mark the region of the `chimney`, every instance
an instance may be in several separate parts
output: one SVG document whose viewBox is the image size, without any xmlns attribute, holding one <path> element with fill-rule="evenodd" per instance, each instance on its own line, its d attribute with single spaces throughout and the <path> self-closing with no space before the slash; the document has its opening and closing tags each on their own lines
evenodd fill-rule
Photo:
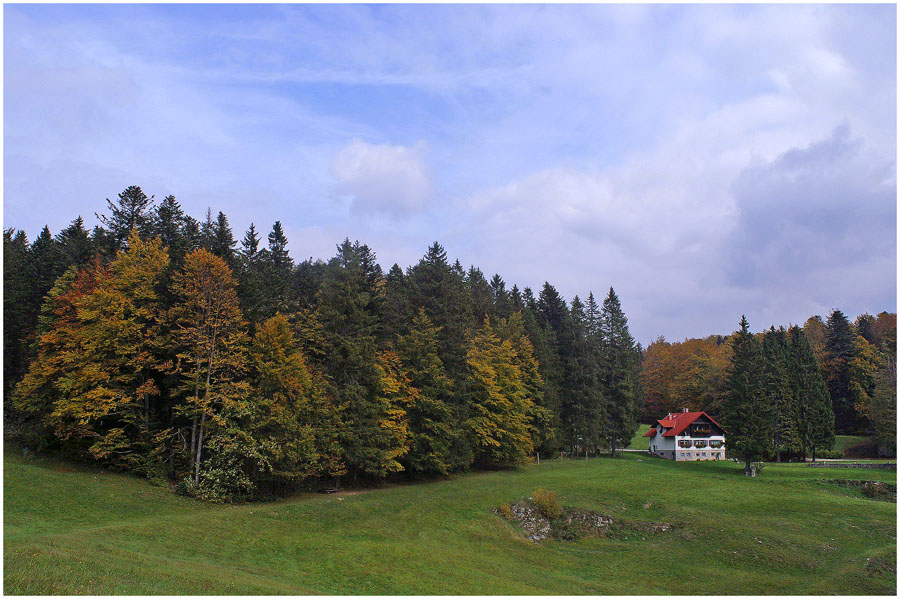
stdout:
<svg viewBox="0 0 900 599">
<path fill-rule="evenodd" d="M 686 413 L 688 412 L 688 408 L 682 408 L 682 413 Z"/>
</svg>

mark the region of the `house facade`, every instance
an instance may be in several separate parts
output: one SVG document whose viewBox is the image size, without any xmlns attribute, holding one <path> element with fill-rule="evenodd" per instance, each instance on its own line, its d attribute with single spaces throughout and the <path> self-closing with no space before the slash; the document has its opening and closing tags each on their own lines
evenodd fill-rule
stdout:
<svg viewBox="0 0 900 599">
<path fill-rule="evenodd" d="M 663 419 L 659 420 L 644 436 L 650 438 L 649 451 L 651 455 L 677 461 L 720 460 L 725 459 L 725 430 L 708 415 L 704 412 L 690 412 L 683 408 L 682 412 L 670 413 Z"/>
</svg>

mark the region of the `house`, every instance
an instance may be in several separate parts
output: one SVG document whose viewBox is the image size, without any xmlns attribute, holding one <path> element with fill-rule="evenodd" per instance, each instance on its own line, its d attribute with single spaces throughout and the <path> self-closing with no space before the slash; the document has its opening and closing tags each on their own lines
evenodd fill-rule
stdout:
<svg viewBox="0 0 900 599">
<path fill-rule="evenodd" d="M 708 415 L 704 412 L 690 412 L 683 408 L 682 412 L 670 413 L 663 419 L 659 420 L 644 436 L 650 438 L 649 449 L 651 455 L 678 461 L 715 460 L 725 459 L 725 430 Z"/>
</svg>

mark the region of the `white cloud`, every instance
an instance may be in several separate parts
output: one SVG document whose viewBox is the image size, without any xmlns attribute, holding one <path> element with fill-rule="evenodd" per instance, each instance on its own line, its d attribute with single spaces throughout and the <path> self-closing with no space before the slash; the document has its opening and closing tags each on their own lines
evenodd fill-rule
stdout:
<svg viewBox="0 0 900 599">
<path fill-rule="evenodd" d="M 386 144 L 371 144 L 359 139 L 354 139 L 341 149 L 334 157 L 331 164 L 331 172 L 337 183 L 338 192 L 351 196 L 351 209 L 363 213 L 375 212 L 395 216 L 406 215 L 417 212 L 426 206 L 432 192 L 431 174 L 425 159 L 425 144 L 421 142 L 412 147 Z"/>
</svg>

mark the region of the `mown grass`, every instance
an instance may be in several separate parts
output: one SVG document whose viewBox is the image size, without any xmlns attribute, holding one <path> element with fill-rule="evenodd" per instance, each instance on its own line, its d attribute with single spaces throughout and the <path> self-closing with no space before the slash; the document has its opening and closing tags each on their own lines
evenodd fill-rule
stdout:
<svg viewBox="0 0 900 599">
<path fill-rule="evenodd" d="M 894 594 L 896 589 L 896 505 L 864 498 L 821 480 L 840 477 L 896 482 L 894 471 L 814 469 L 798 464 L 768 465 L 755 480 L 741 476 L 739 466 L 728 462 L 675 463 L 638 454 L 583 460 L 545 460 L 517 471 L 465 474 L 434 482 L 398 485 L 345 495 L 305 495 L 271 503 L 215 507 L 179 497 L 139 479 L 47 459 L 28 458 L 7 445 L 4 460 L 4 591 L 8 594 L 780 594 Z M 549 541 L 539 546 L 523 539 L 514 526 L 491 512 L 492 507 L 529 495 L 537 487 L 555 491 L 561 503 L 608 513 L 626 526 L 616 535 L 573 542 Z M 648 534 L 641 523 L 668 522 L 676 527 L 667 533 Z"/>
</svg>

